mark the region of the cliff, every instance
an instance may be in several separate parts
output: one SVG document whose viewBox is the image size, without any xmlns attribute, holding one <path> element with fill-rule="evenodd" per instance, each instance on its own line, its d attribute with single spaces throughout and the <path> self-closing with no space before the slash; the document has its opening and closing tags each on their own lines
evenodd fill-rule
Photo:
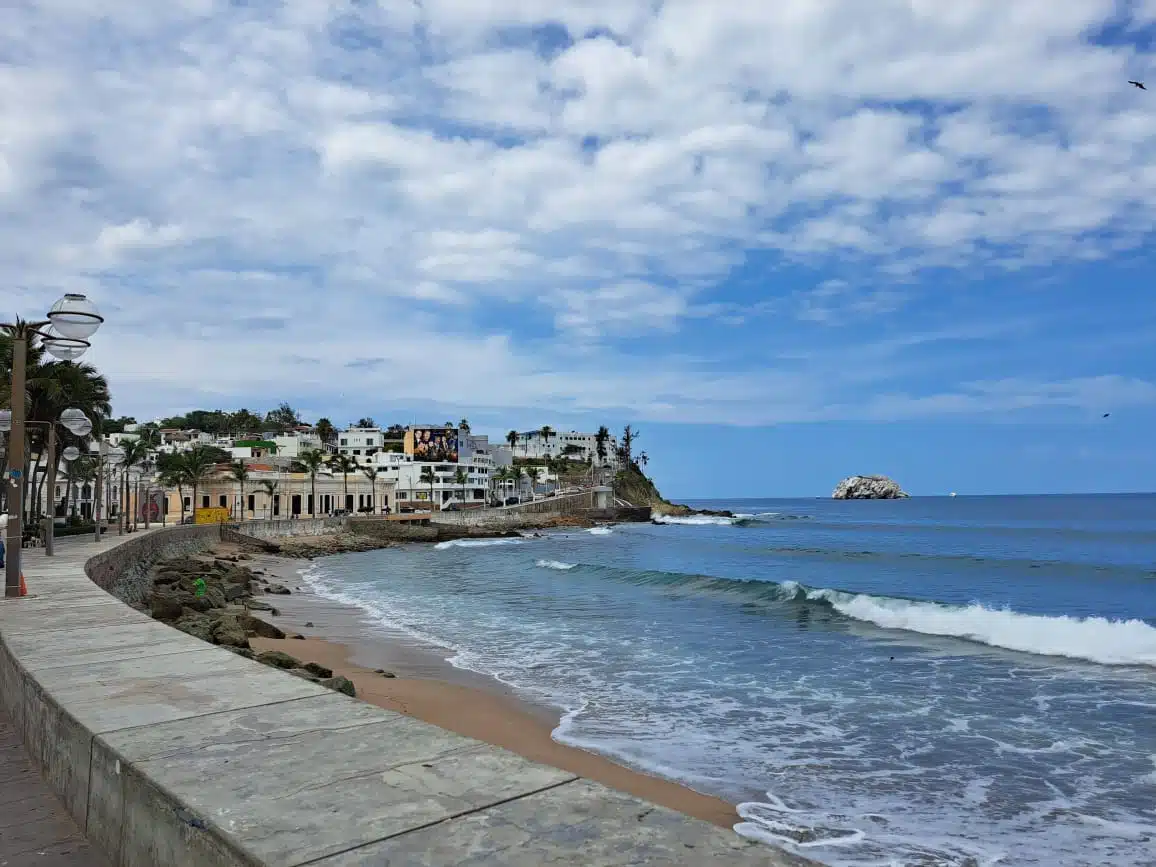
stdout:
<svg viewBox="0 0 1156 867">
<path fill-rule="evenodd" d="M 616 474 L 613 484 L 614 493 L 616 497 L 638 507 L 649 506 L 654 516 L 682 516 L 694 514 L 708 514 L 729 515 L 729 513 L 697 511 L 685 505 L 670 502 L 663 497 L 652 480 L 645 475 L 636 463 L 632 462 Z"/>
</svg>

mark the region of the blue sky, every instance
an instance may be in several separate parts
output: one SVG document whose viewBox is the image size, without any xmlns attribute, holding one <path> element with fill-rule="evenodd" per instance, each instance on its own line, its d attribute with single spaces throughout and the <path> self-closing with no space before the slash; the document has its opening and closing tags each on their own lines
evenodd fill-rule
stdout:
<svg viewBox="0 0 1156 867">
<path fill-rule="evenodd" d="M 1152 437 L 1156 416 L 1156 238 L 1156 0 L 983 0 L 951 5 L 925 0 L 795 0 L 751 5 L 689 0 L 278 2 L 17 0 L 0 41 L 0 276 L 16 313 L 33 314 L 64 290 L 87 292 L 110 317 L 90 356 L 110 377 L 118 411 L 146 418 L 204 406 L 266 408 L 285 398 L 312 417 L 411 421 L 469 416 L 477 430 L 637 425 L 656 480 L 674 496 L 824 495 L 850 472 L 887 472 L 915 493 L 1156 490 Z M 1148 79 L 1154 90 L 1129 88 L 1127 79 Z"/>
</svg>

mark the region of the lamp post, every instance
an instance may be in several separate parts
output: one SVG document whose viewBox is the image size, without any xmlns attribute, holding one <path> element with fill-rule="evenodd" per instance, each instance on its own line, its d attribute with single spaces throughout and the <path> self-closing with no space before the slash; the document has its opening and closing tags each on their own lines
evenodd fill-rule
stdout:
<svg viewBox="0 0 1156 867">
<path fill-rule="evenodd" d="M 57 447 L 57 422 L 31 421 L 26 419 L 25 426 L 43 426 L 48 428 L 46 475 L 46 485 L 52 505 L 44 531 L 45 556 L 54 556 L 55 495 L 56 475 L 58 466 Z M 61 415 L 59 421 L 70 433 L 80 437 L 87 436 L 92 430 L 93 424 L 80 409 L 68 408 Z M 0 410 L 0 432 L 12 432 L 12 410 Z M 80 454 L 74 447 L 69 447 L 65 450 L 64 459 L 72 460 L 66 456 L 71 453 Z"/>
<path fill-rule="evenodd" d="M 7 331 L 12 343 L 12 371 L 7 482 L 10 486 L 5 587 L 5 598 L 15 598 L 20 596 L 22 529 L 25 482 L 23 478 L 25 455 L 25 405 L 27 350 L 29 340 L 38 338 L 49 353 L 62 360 L 72 360 L 81 356 L 90 346 L 88 339 L 97 331 L 104 320 L 95 306 L 84 295 L 69 293 L 57 301 L 48 312 L 45 320 L 32 322 L 18 319 L 13 323 L 0 323 Z"/>
</svg>

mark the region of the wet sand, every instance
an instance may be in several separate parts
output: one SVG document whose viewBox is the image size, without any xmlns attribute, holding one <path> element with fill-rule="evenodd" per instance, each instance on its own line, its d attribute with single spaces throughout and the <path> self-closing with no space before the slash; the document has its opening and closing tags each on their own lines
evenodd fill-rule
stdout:
<svg viewBox="0 0 1156 867">
<path fill-rule="evenodd" d="M 363 611 L 314 596 L 298 573 L 309 562 L 258 555 L 250 565 L 294 590 L 292 596 L 261 596 L 280 613 L 255 612 L 289 634 L 300 633 L 305 639 L 251 639 L 254 650 L 281 650 L 301 660 L 319 663 L 354 681 L 359 699 L 503 748 L 537 762 L 550 765 L 644 799 L 727 828 L 740 821 L 733 805 L 678 784 L 627 768 L 601 756 L 555 742 L 551 736 L 560 719 L 559 709 L 527 701 L 494 678 L 454 667 L 447 660 L 453 652 L 417 640 L 405 633 L 370 622 Z M 374 672 L 378 668 L 397 675 L 390 678 Z"/>
</svg>

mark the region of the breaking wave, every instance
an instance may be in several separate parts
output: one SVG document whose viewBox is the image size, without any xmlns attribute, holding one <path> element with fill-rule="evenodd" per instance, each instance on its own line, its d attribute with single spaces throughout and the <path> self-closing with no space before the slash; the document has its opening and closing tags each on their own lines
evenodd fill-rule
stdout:
<svg viewBox="0 0 1156 867">
<path fill-rule="evenodd" d="M 787 514 L 774 512 L 756 514 L 738 513 L 733 516 L 711 515 L 703 515 L 699 514 L 679 516 L 671 515 L 658 515 L 653 517 L 653 522 L 660 524 L 685 525 L 692 526 L 733 526 L 744 527 L 770 523 L 775 521 L 798 520 L 807 519 L 811 516 Z"/>
<path fill-rule="evenodd" d="M 575 568 L 579 564 L 560 562 L 562 561 L 540 559 L 536 561 L 535 565 L 540 568 L 562 571 L 567 571 Z"/>
<path fill-rule="evenodd" d="M 499 538 L 495 539 L 456 539 L 437 543 L 434 547 L 439 550 L 457 547 L 467 548 L 480 547 L 485 547 L 522 544 L 522 539 L 504 538 Z"/>
<path fill-rule="evenodd" d="M 1101 617 L 1078 617 L 1029 614 L 977 604 L 961 605 L 856 593 L 827 588 L 814 588 L 795 582 L 735 579 L 659 571 L 629 572 L 602 566 L 583 567 L 636 585 L 662 587 L 672 591 L 732 597 L 749 605 L 803 604 L 827 607 L 846 617 L 884 628 L 959 639 L 1029 654 L 1069 658 L 1107 665 L 1156 667 L 1156 627 L 1142 619 L 1118 620 Z"/>
<path fill-rule="evenodd" d="M 593 527 L 588 530 L 588 533 L 595 535 L 610 535 L 613 531 L 607 527 Z"/>
</svg>

